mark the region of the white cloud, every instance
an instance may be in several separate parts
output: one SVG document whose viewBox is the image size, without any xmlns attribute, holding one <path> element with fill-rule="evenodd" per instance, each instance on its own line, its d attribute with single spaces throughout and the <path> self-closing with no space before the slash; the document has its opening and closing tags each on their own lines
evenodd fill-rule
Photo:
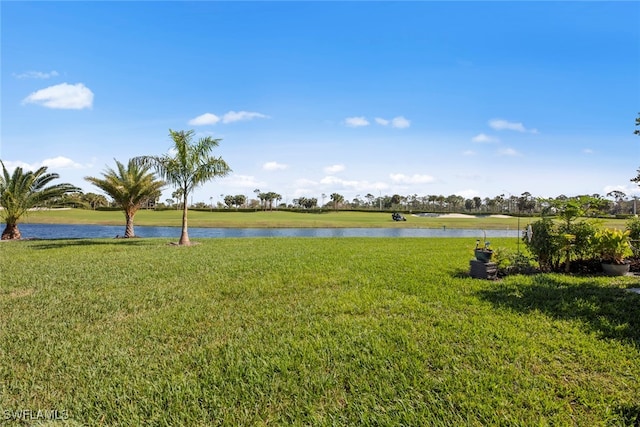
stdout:
<svg viewBox="0 0 640 427">
<path fill-rule="evenodd" d="M 13 172 L 17 167 L 21 167 L 24 171 L 35 171 L 41 165 L 32 165 L 22 161 L 11 161 L 7 160 L 2 162 L 9 173 L 13 173 Z"/>
<path fill-rule="evenodd" d="M 306 178 L 300 178 L 302 179 L 297 179 L 294 183 L 296 187 L 312 187 L 317 186 L 318 183 L 316 181 L 310 180 Z"/>
<path fill-rule="evenodd" d="M 79 169 L 84 167 L 84 166 L 66 157 L 60 156 L 50 159 L 46 159 L 42 162 L 42 166 L 46 166 L 50 169 L 64 169 L 68 168 Z"/>
<path fill-rule="evenodd" d="M 320 180 L 320 184 L 332 189 L 329 191 L 339 191 L 339 189 L 350 190 L 362 192 L 366 191 L 370 192 L 374 190 L 383 190 L 389 187 L 387 184 L 378 182 L 374 183 L 371 183 L 367 181 L 349 180 L 342 179 L 334 176 L 326 176 Z"/>
<path fill-rule="evenodd" d="M 274 161 L 270 161 L 272 162 L 267 162 L 263 164 L 262 168 L 264 169 L 262 170 L 270 171 L 283 170 L 288 168 L 288 165 L 284 164 L 281 164 Z"/>
<path fill-rule="evenodd" d="M 592 149 L 586 148 L 587 149 L 583 149 L 583 153 L 586 154 L 594 154 L 594 151 Z"/>
<path fill-rule="evenodd" d="M 361 116 L 359 117 L 350 117 L 345 119 L 345 125 L 351 127 L 361 127 L 370 125 L 369 121 L 367 121 L 365 117 Z"/>
<path fill-rule="evenodd" d="M 326 176 L 320 180 L 320 183 L 326 185 L 336 185 L 336 184 L 340 185 L 344 185 L 347 181 L 337 177 L 333 176 Z M 351 181 L 354 182 L 356 181 Z"/>
<path fill-rule="evenodd" d="M 293 193 L 292 198 L 307 197 L 312 197 L 314 190 L 310 188 L 304 187 L 298 187 L 293 190 Z"/>
<path fill-rule="evenodd" d="M 537 129 L 528 129 L 520 122 L 510 122 L 506 120 L 498 119 L 493 119 L 489 121 L 489 125 L 492 129 L 499 130 L 511 130 L 526 133 L 524 132 L 534 133 L 538 133 Z"/>
<path fill-rule="evenodd" d="M 66 83 L 51 86 L 32 93 L 22 101 L 23 104 L 32 103 L 44 106 L 44 107 L 58 109 L 83 109 L 92 107 L 94 95 L 92 91 L 81 83 L 73 85 Z"/>
<path fill-rule="evenodd" d="M 344 165 L 340 164 L 338 164 L 334 165 L 328 166 L 324 168 L 324 172 L 328 174 L 331 174 L 343 171 L 346 169 Z"/>
<path fill-rule="evenodd" d="M 58 157 L 46 159 L 41 162 L 31 164 L 21 161 L 3 161 L 4 165 L 11 174 L 15 168 L 20 167 L 25 171 L 34 171 L 43 166 L 47 166 L 47 173 L 54 173 L 59 169 L 83 169 L 92 167 L 92 165 L 83 165 L 63 156 L 58 156 Z"/>
<path fill-rule="evenodd" d="M 612 191 L 620 191 L 628 196 L 640 195 L 640 187 L 633 185 L 628 185 L 608 185 L 603 188 L 603 194 L 606 194 Z"/>
<path fill-rule="evenodd" d="M 391 120 L 391 126 L 395 128 L 402 129 L 410 127 L 410 121 L 403 117 L 403 116 L 399 116 L 394 118 Z"/>
<path fill-rule="evenodd" d="M 481 143 L 487 143 L 500 142 L 497 138 L 489 136 L 483 133 L 480 133 L 472 138 L 472 142 Z"/>
<path fill-rule="evenodd" d="M 220 120 L 220 118 L 214 114 L 210 113 L 205 113 L 190 120 L 189 120 L 188 124 L 197 126 L 202 125 L 210 125 L 218 123 Z"/>
<path fill-rule="evenodd" d="M 229 111 L 220 117 L 212 113 L 205 113 L 192 119 L 188 123 L 191 125 L 212 125 L 221 122 L 225 124 L 241 121 L 247 121 L 259 118 L 270 118 L 266 115 L 258 112 L 238 111 Z"/>
<path fill-rule="evenodd" d="M 463 157 L 464 156 L 472 156 L 476 155 L 476 152 L 472 150 L 466 150 L 462 152 Z"/>
<path fill-rule="evenodd" d="M 13 73 L 13 76 L 18 79 L 47 79 L 58 76 L 59 74 L 57 71 L 53 70 L 51 72 L 29 71 L 19 74 Z"/>
<path fill-rule="evenodd" d="M 242 188 L 249 188 L 252 190 L 261 187 L 266 183 L 256 180 L 254 176 L 242 175 L 232 173 L 226 177 L 222 178 L 227 186 L 230 186 Z"/>
<path fill-rule="evenodd" d="M 507 156 L 514 157 L 521 156 L 521 154 L 515 150 L 511 148 L 506 148 L 498 151 L 498 154 L 501 156 Z"/>
<path fill-rule="evenodd" d="M 429 175 L 425 175 L 415 174 L 410 176 L 402 174 L 390 174 L 389 176 L 394 183 L 413 184 L 420 184 L 429 183 L 434 181 L 433 177 Z"/>
<path fill-rule="evenodd" d="M 395 128 L 402 129 L 410 127 L 410 121 L 402 116 L 397 116 L 390 120 L 382 118 L 375 118 L 376 123 L 380 125 L 385 126 L 391 125 L 391 127 Z"/>
<path fill-rule="evenodd" d="M 230 123 L 240 121 L 245 121 L 252 120 L 256 118 L 270 118 L 266 115 L 261 113 L 256 112 L 240 111 L 239 112 L 233 111 L 229 111 L 223 115 L 222 119 L 222 123 Z"/>
<path fill-rule="evenodd" d="M 466 199 L 472 199 L 473 197 L 480 196 L 480 194 L 478 191 L 471 189 L 467 189 L 463 190 L 460 190 L 453 193 Z"/>
</svg>

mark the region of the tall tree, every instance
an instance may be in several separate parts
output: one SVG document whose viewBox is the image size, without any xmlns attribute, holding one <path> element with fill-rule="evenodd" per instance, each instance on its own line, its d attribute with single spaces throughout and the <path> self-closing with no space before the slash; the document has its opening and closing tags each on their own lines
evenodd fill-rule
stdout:
<svg viewBox="0 0 640 427">
<path fill-rule="evenodd" d="M 188 213 L 187 205 L 188 195 L 197 187 L 217 177 L 225 176 L 232 171 L 227 163 L 220 157 L 213 157 L 210 152 L 219 145 L 221 139 L 215 139 L 209 136 L 201 138 L 196 142 L 193 141 L 194 131 L 178 131 L 168 130 L 173 142 L 172 153 L 159 156 L 141 156 L 133 159 L 141 165 L 153 167 L 162 178 L 182 191 L 183 203 L 182 227 L 179 245 L 190 245 L 188 233 Z"/>
<path fill-rule="evenodd" d="M 230 195 L 226 195 L 223 200 L 224 200 L 225 205 L 229 208 L 231 208 L 234 204 L 235 200 L 234 196 Z"/>
<path fill-rule="evenodd" d="M 42 206 L 48 202 L 59 198 L 68 193 L 80 191 L 80 189 L 68 183 L 49 185 L 53 180 L 60 178 L 57 173 L 47 173 L 47 167 L 43 166 L 35 171 L 24 172 L 21 167 L 16 167 L 11 176 L 3 163 L 0 159 L 2 167 L 2 175 L 0 179 L 0 216 L 6 225 L 0 240 L 12 240 L 22 238 L 18 226 L 19 220 L 32 208 Z"/>
<path fill-rule="evenodd" d="M 375 199 L 375 195 L 374 197 L 371 193 L 368 193 L 365 197 L 367 200 L 369 207 L 373 207 L 373 203 Z"/>
<path fill-rule="evenodd" d="M 343 196 L 338 193 L 332 193 L 330 196 L 331 201 L 332 201 L 334 206 L 334 210 L 337 210 L 339 206 L 344 200 L 344 196 Z"/>
<path fill-rule="evenodd" d="M 247 199 L 245 195 L 240 194 L 234 196 L 234 204 L 236 207 L 236 209 L 240 207 L 245 204 Z"/>
<path fill-rule="evenodd" d="M 134 217 L 137 211 L 150 200 L 155 200 L 160 196 L 162 188 L 167 184 L 165 182 L 157 179 L 148 166 L 143 166 L 138 164 L 131 158 L 126 166 L 115 159 L 117 170 L 108 167 L 102 174 L 103 178 L 85 176 L 85 180 L 104 191 L 108 195 L 123 209 L 126 221 L 124 238 L 135 237 L 134 226 Z"/>
</svg>

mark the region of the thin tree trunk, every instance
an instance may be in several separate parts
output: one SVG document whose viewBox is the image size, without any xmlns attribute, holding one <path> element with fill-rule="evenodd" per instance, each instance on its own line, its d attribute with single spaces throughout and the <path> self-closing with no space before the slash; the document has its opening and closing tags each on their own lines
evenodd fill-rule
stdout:
<svg viewBox="0 0 640 427">
<path fill-rule="evenodd" d="M 566 273 L 570 273 L 570 256 L 571 254 L 570 249 L 567 249 L 566 254 L 566 258 L 565 271 Z"/>
<path fill-rule="evenodd" d="M 184 193 L 182 224 L 181 236 L 179 241 L 179 245 L 190 245 L 190 242 L 188 234 L 187 207 L 187 200 L 188 196 L 186 190 Z"/>
<path fill-rule="evenodd" d="M 7 223 L 5 228 L 1 236 L 1 240 L 16 240 L 21 239 L 21 234 L 16 223 L 12 223 L 12 224 Z"/>
<path fill-rule="evenodd" d="M 124 237 L 127 238 L 135 237 L 134 228 L 134 217 L 135 213 L 125 212 L 126 220 L 126 226 L 125 233 Z"/>
</svg>

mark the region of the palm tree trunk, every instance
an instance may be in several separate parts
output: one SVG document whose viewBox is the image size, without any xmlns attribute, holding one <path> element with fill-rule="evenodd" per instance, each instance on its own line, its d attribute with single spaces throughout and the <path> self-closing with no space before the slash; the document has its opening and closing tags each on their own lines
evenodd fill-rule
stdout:
<svg viewBox="0 0 640 427">
<path fill-rule="evenodd" d="M 126 224 L 125 233 L 124 237 L 127 238 L 135 237 L 134 228 L 134 217 L 135 213 L 127 212 L 125 211 L 126 220 Z"/>
<path fill-rule="evenodd" d="M 16 240 L 21 239 L 21 234 L 18 228 L 17 223 L 7 223 L 5 228 L 1 236 L 1 240 Z"/>
<path fill-rule="evenodd" d="M 182 227 L 180 240 L 179 241 L 179 245 L 190 245 L 190 242 L 188 234 L 187 207 L 187 201 L 188 195 L 185 190 L 183 197 L 183 204 Z"/>
</svg>

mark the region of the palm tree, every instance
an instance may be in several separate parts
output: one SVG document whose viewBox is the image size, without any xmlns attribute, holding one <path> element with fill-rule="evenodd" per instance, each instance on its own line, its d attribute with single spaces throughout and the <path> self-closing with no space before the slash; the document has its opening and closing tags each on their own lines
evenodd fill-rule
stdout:
<svg viewBox="0 0 640 427">
<path fill-rule="evenodd" d="M 330 195 L 330 199 L 332 200 L 334 206 L 334 210 L 337 210 L 339 205 L 344 201 L 344 196 L 343 196 L 338 193 L 333 193 Z"/>
<path fill-rule="evenodd" d="M 178 131 L 168 130 L 173 141 L 172 155 L 167 154 L 160 156 L 141 156 L 134 159 L 140 165 L 153 167 L 160 176 L 183 192 L 183 203 L 182 230 L 179 245 L 189 245 L 187 218 L 187 202 L 189 193 L 200 185 L 219 176 L 226 176 L 231 170 L 225 161 L 221 158 L 211 157 L 210 152 L 219 145 L 220 139 L 215 139 L 211 137 L 200 138 L 196 143 L 191 142 L 195 131 Z"/>
<path fill-rule="evenodd" d="M 65 183 L 47 186 L 52 181 L 60 177 L 55 173 L 46 173 L 48 167 L 44 166 L 34 171 L 24 172 L 21 167 L 16 167 L 11 176 L 0 159 L 3 173 L 0 179 L 0 217 L 7 224 L 1 236 L 1 240 L 12 240 L 21 238 L 21 234 L 18 228 L 18 221 L 30 209 L 44 204 L 49 201 L 56 199 L 68 193 L 81 190 L 71 184 Z"/>
<path fill-rule="evenodd" d="M 103 195 L 92 193 L 85 193 L 83 196 L 83 201 L 86 201 L 91 209 L 94 210 L 98 207 L 105 206 L 109 205 L 107 198 Z"/>
<path fill-rule="evenodd" d="M 184 194 L 182 190 L 180 188 L 172 193 L 172 197 L 176 200 L 176 210 L 178 210 L 180 208 L 181 204 L 180 200 L 182 199 Z"/>
<path fill-rule="evenodd" d="M 137 211 L 151 199 L 154 200 L 159 197 L 165 182 L 156 179 L 153 173 L 151 173 L 148 167 L 142 167 L 130 159 L 126 167 L 116 159 L 117 170 L 109 168 L 102 174 L 104 178 L 90 177 L 83 178 L 102 190 L 112 198 L 124 211 L 126 223 L 124 238 L 135 237 L 134 228 L 134 217 Z"/>
</svg>

